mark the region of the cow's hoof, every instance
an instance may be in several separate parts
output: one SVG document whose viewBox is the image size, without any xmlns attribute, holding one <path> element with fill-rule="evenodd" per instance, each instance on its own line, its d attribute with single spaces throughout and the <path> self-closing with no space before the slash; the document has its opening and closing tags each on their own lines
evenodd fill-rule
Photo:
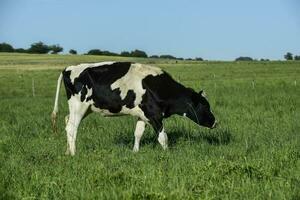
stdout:
<svg viewBox="0 0 300 200">
<path fill-rule="evenodd" d="M 65 153 L 65 155 L 67 155 L 70 156 L 68 155 L 74 156 L 75 154 L 75 152 L 71 152 L 68 148 Z"/>
<path fill-rule="evenodd" d="M 70 155 L 70 151 L 67 149 L 65 153 L 65 155 Z"/>
<path fill-rule="evenodd" d="M 162 145 L 163 150 L 168 150 L 168 145 L 164 144 L 166 145 Z"/>
<path fill-rule="evenodd" d="M 139 150 L 139 148 L 134 147 L 133 150 L 134 153 L 137 153 Z"/>
</svg>

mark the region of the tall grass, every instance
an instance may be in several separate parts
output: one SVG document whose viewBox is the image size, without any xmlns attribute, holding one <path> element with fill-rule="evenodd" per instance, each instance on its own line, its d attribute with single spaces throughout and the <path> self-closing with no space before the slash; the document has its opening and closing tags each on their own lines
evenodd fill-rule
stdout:
<svg viewBox="0 0 300 200">
<path fill-rule="evenodd" d="M 164 124 L 169 137 L 169 150 L 163 151 L 157 141 L 157 134 L 148 126 L 142 139 L 140 152 L 136 154 L 132 152 L 134 138 L 133 133 L 136 121 L 134 117 L 105 118 L 93 113 L 83 121 L 79 129 L 77 143 L 77 154 L 73 157 L 65 156 L 66 140 L 64 129 L 64 116 L 68 114 L 64 89 L 62 90 L 59 104 L 59 134 L 55 135 L 51 132 L 50 115 L 53 105 L 57 77 L 62 67 L 83 62 L 95 62 L 105 60 L 127 60 L 122 58 L 94 56 L 79 56 L 0 54 L 0 199 L 300 199 L 300 111 L 300 86 L 294 84 L 295 80 L 300 83 L 300 62 L 183 62 L 177 63 L 165 60 L 137 60 L 146 63 L 155 63 L 170 73 L 175 79 L 196 90 L 205 89 L 215 114 L 220 122 L 220 127 L 213 130 L 198 127 L 186 119 L 176 116 L 167 119 Z M 32 97 L 32 78 L 35 82 L 35 97 Z"/>
</svg>

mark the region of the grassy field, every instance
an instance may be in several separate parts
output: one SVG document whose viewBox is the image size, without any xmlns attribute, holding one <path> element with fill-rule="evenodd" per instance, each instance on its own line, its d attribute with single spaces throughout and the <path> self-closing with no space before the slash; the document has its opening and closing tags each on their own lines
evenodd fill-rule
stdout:
<svg viewBox="0 0 300 200">
<path fill-rule="evenodd" d="M 143 59 L 91 56 L 0 54 L 0 199 L 296 199 L 300 199 L 300 62 L 193 62 Z M 132 117 L 105 118 L 93 113 L 83 121 L 79 129 L 77 143 L 77 154 L 73 157 L 63 155 L 66 149 L 66 134 L 64 130 L 64 116 L 68 114 L 65 93 L 62 89 L 59 107 L 59 131 L 56 135 L 52 133 L 50 116 L 53 107 L 56 84 L 60 71 L 66 66 L 85 62 L 96 62 L 105 60 L 127 60 L 151 64 L 161 67 L 172 74 L 174 78 L 184 84 L 197 90 L 204 89 L 208 95 L 209 100 L 216 116 L 220 122 L 220 127 L 213 130 L 198 127 L 186 119 L 175 117 L 165 120 L 165 129 L 169 137 L 169 150 L 163 151 L 157 141 L 157 134 L 148 126 L 142 140 L 140 152 L 136 154 L 132 152 L 134 138 L 133 134 L 136 119 Z M 33 98 L 32 87 L 34 81 L 35 95 Z"/>
</svg>

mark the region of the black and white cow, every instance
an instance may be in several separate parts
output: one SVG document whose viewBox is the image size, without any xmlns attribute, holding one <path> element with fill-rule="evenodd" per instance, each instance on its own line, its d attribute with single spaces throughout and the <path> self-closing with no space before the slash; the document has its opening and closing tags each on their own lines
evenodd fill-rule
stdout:
<svg viewBox="0 0 300 200">
<path fill-rule="evenodd" d="M 158 141 L 162 145 L 163 149 L 167 149 L 167 136 L 163 127 L 163 119 L 175 114 L 187 117 L 198 124 L 210 128 L 214 128 L 216 124 L 215 118 L 211 111 L 210 106 L 202 91 L 198 92 L 184 86 L 172 79 L 170 75 L 159 68 L 142 64 L 125 62 L 102 62 L 91 64 L 83 64 L 68 67 L 59 75 L 56 93 L 54 109 L 52 115 L 52 119 L 54 130 L 58 108 L 58 99 L 61 82 L 63 80 L 65 86 L 69 108 L 69 114 L 66 118 L 67 146 L 67 154 L 75 155 L 75 143 L 78 127 L 82 119 L 90 112 L 100 112 L 103 116 L 126 115 L 136 116 L 138 118 L 134 134 L 135 138 L 133 151 L 137 152 L 139 149 L 139 143 L 145 129 L 146 124 L 150 124 L 158 134 Z"/>
</svg>

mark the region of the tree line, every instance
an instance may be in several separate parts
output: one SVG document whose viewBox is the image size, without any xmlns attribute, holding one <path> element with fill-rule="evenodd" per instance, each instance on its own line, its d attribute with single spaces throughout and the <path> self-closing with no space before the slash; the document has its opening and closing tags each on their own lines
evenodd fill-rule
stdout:
<svg viewBox="0 0 300 200">
<path fill-rule="evenodd" d="M 47 45 L 42 42 L 39 42 L 31 44 L 30 48 L 26 49 L 20 48 L 16 48 L 16 49 L 11 45 L 7 43 L 0 43 L 0 52 L 9 52 L 26 53 L 31 53 L 42 54 L 46 54 L 50 53 L 53 54 L 57 54 L 63 51 L 63 48 L 59 45 L 58 44 L 54 45 Z"/>
<path fill-rule="evenodd" d="M 7 43 L 0 43 L 0 52 L 10 52 L 23 53 L 44 54 L 57 54 L 63 51 L 63 47 L 57 44 L 55 45 L 49 45 L 45 44 L 42 42 L 37 42 L 30 45 L 30 48 L 26 49 L 20 48 L 16 48 L 16 49 L 11 45 Z M 170 55 L 156 55 L 148 56 L 146 52 L 137 49 L 132 51 L 123 51 L 120 53 L 111 52 L 106 50 L 94 49 L 92 49 L 87 52 L 83 54 L 86 55 L 93 55 L 114 56 L 130 57 L 151 58 L 160 58 L 164 59 L 185 60 L 192 60 L 203 61 L 203 59 L 199 57 L 194 58 L 194 59 L 190 58 L 184 59 L 185 58 L 180 58 Z M 70 54 L 77 54 L 77 50 L 71 49 L 69 51 Z"/>
<path fill-rule="evenodd" d="M 0 43 L 0 52 L 11 52 L 22 53 L 45 54 L 57 54 L 63 51 L 64 49 L 59 44 L 51 45 L 44 44 L 43 42 L 38 42 L 31 44 L 29 48 L 27 49 L 19 48 L 15 48 L 11 45 L 7 43 Z M 192 58 L 186 58 L 186 59 L 166 54 L 167 55 L 156 55 L 148 56 L 146 52 L 137 49 L 129 52 L 130 51 L 122 51 L 119 55 L 119 53 L 112 52 L 105 50 L 96 49 L 92 49 L 85 53 L 85 55 L 92 55 L 115 56 L 129 57 L 152 58 L 170 59 L 179 60 L 191 60 L 202 61 L 204 60 L 200 57 Z M 297 55 L 293 56 L 293 54 L 289 52 L 288 52 L 283 56 L 287 60 L 300 60 L 300 55 Z M 246 56 L 243 56 L 236 58 L 235 61 L 259 61 L 257 60 Z M 69 51 L 70 54 L 77 54 L 77 50 L 71 49 Z M 263 58 L 259 60 L 262 61 L 269 61 L 269 59 L 265 59 Z"/>
<path fill-rule="evenodd" d="M 293 56 L 293 54 L 289 52 L 287 52 L 284 56 L 285 59 L 288 60 L 300 60 L 300 55 L 297 55 Z"/>
<path fill-rule="evenodd" d="M 293 54 L 289 52 L 288 52 L 284 55 L 284 59 L 289 61 L 290 60 L 300 60 L 300 55 L 297 55 L 293 56 Z M 243 56 L 236 58 L 235 61 L 259 61 L 250 57 L 244 56 Z M 259 60 L 261 61 L 269 61 L 271 60 L 267 59 L 262 58 L 262 59 Z"/>
</svg>

